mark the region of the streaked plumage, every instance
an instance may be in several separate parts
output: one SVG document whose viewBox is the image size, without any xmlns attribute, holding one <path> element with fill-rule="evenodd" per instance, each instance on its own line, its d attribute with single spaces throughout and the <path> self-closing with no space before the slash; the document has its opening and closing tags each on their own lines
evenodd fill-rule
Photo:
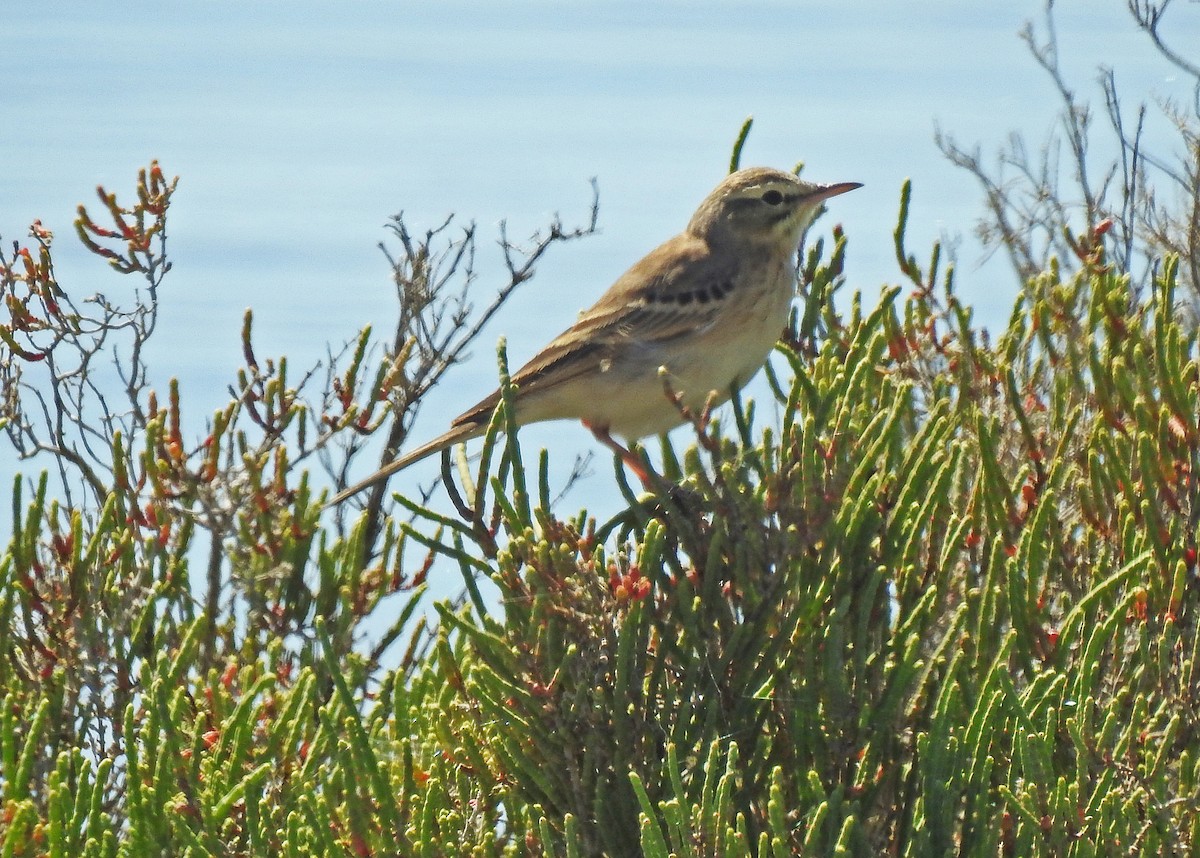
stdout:
<svg viewBox="0 0 1200 858">
<path fill-rule="evenodd" d="M 760 370 L 783 329 L 795 291 L 795 253 L 806 228 L 828 198 L 859 187 L 856 182 L 821 186 L 771 168 L 749 168 L 728 175 L 700 205 L 684 232 L 656 248 L 619 278 L 595 305 L 512 376 L 516 391 L 516 420 L 519 425 L 555 419 L 579 419 L 608 444 L 610 432 L 631 440 L 668 430 L 680 422 L 678 410 L 665 396 L 658 368 L 667 368 L 673 388 L 690 408 L 700 409 L 713 391 L 722 402 Z M 482 435 L 499 400 L 498 390 L 456 418 L 448 432 L 396 459 L 365 480 L 337 494 L 333 504 L 448 446 Z"/>
</svg>

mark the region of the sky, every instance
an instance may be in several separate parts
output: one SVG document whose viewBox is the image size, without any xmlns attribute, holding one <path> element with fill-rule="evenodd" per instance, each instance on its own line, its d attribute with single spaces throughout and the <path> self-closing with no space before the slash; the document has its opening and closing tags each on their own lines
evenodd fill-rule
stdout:
<svg viewBox="0 0 1200 858">
<path fill-rule="evenodd" d="M 747 115 L 756 119 L 742 162 L 788 168 L 802 160 L 810 180 L 863 182 L 863 188 L 833 201 L 818 234 L 841 222 L 849 238 L 849 287 L 872 295 L 899 278 L 891 249 L 900 184 L 915 182 L 909 245 L 922 258 L 938 237 L 957 246 L 959 291 L 986 322 L 1006 319 L 1017 286 L 1003 259 L 985 263 L 971 233 L 982 199 L 973 179 L 944 160 L 932 141 L 935 127 L 992 154 L 1016 131 L 1037 145 L 1051 128 L 1059 104 L 1016 35 L 1026 21 L 1042 21 L 1042 3 L 896 2 L 634 2 L 254 3 L 208 0 L 203 3 L 37 4 L 5 18 L 5 49 L 0 54 L 0 237 L 21 240 L 35 217 L 57 233 L 58 281 L 73 294 L 131 295 L 132 285 L 77 248 L 70 229 L 77 203 L 92 201 L 96 184 L 130 195 L 137 169 L 154 158 L 181 179 L 169 224 L 173 269 L 161 293 L 162 325 L 149 355 L 159 389 L 178 376 L 192 410 L 191 436 L 198 439 L 241 362 L 238 334 L 245 308 L 254 307 L 259 356 L 288 354 L 297 368 L 314 362 L 369 323 L 386 330 L 394 316 L 394 295 L 380 243 L 388 217 L 401 211 L 414 229 L 440 224 L 449 213 L 480 225 L 479 300 L 504 280 L 495 238 L 502 218 L 515 238 L 530 234 L 558 213 L 568 225 L 586 220 L 593 176 L 600 189 L 600 234 L 554 251 L 485 332 L 474 355 L 427 403 L 413 441 L 441 432 L 449 418 L 495 388 L 494 343 L 505 335 L 514 366 L 529 357 L 643 254 L 682 228 L 695 206 L 724 173 L 733 139 Z M 1119 0 L 1059 1 L 1056 14 L 1064 67 L 1071 83 L 1099 109 L 1098 67 L 1110 64 L 1131 103 L 1160 95 L 1187 97 L 1177 73 L 1151 50 Z M 553 444 L 561 473 L 595 442 L 580 428 L 556 424 L 523 432 L 527 450 Z M 1164 31 L 1182 49 L 1200 43 L 1200 2 L 1175 3 Z M 612 504 L 615 495 L 606 462 L 571 497 L 571 506 Z M 18 465 L 0 450 L 0 480 L 8 485 Z M 0 532 L 8 532 L 10 510 L 0 508 Z M 1160 121 L 1151 132 L 1171 139 Z"/>
</svg>

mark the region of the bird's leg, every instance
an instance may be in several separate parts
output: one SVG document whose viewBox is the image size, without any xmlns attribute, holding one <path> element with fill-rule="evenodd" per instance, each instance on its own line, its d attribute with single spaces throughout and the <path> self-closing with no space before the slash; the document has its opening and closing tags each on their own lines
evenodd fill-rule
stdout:
<svg viewBox="0 0 1200 858">
<path fill-rule="evenodd" d="M 650 475 L 640 458 L 613 438 L 607 426 L 592 423 L 584 420 L 583 425 L 590 430 L 597 440 L 617 454 L 625 465 L 635 473 L 647 490 L 652 490 L 654 486 Z"/>
<path fill-rule="evenodd" d="M 612 438 L 607 426 L 593 424 L 587 421 L 582 421 L 584 426 L 590 430 L 597 440 L 619 455 L 623 464 L 635 473 L 640 480 L 645 490 L 659 496 L 669 498 L 683 513 L 694 515 L 704 510 L 705 506 L 703 498 L 695 491 L 672 483 L 661 476 L 649 471 L 643 461 L 631 451 Z M 657 505 L 662 509 L 662 502 Z"/>
</svg>

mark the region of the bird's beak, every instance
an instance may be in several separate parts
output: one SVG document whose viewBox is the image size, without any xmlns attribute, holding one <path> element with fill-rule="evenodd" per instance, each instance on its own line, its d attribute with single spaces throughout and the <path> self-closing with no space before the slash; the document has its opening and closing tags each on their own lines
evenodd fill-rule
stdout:
<svg viewBox="0 0 1200 858">
<path fill-rule="evenodd" d="M 820 186 L 818 191 L 813 196 L 815 199 L 824 200 L 853 190 L 863 186 L 861 183 L 853 182 L 844 182 Z"/>
</svg>

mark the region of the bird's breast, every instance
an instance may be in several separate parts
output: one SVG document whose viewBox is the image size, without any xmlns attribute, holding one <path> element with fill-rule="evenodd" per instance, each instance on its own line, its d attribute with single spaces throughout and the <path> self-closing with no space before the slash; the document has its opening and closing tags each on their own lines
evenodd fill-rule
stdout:
<svg viewBox="0 0 1200 858">
<path fill-rule="evenodd" d="M 714 392 L 716 404 L 728 400 L 732 389 L 743 387 L 762 367 L 784 328 L 795 291 L 795 270 L 790 259 L 762 265 L 756 270 L 740 272 L 730 281 L 734 286 L 719 299 L 723 305 L 717 314 L 706 314 L 703 322 L 687 333 L 660 340 L 630 338 L 596 358 L 587 385 L 567 384 L 527 401 L 524 422 L 564 418 L 583 419 L 595 425 L 608 426 L 613 433 L 633 440 L 666 431 L 683 422 L 678 407 L 670 401 L 658 368 L 666 367 L 668 387 L 693 411 L 699 411 Z"/>
</svg>

